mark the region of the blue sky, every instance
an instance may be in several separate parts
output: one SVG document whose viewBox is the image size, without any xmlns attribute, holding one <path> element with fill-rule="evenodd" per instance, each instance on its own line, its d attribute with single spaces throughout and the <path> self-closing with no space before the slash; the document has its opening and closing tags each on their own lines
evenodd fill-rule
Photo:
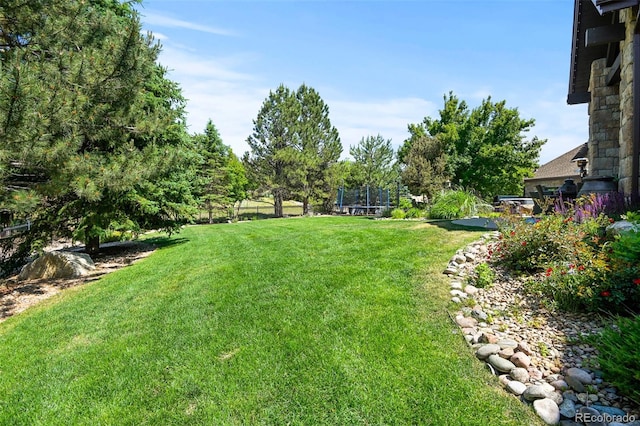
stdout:
<svg viewBox="0 0 640 426">
<path fill-rule="evenodd" d="M 588 119 L 586 105 L 568 106 L 566 102 L 569 72 L 573 8 L 573 0 L 511 0 L 315 1 L 147 0 L 139 7 L 145 29 L 153 32 L 164 48 L 159 61 L 170 70 L 169 77 L 180 84 L 187 99 L 188 122 L 191 133 L 202 132 L 208 119 L 213 120 L 223 139 L 240 156 L 247 150 L 246 140 L 252 130 L 252 121 L 269 92 L 282 83 L 295 90 L 303 83 L 316 89 L 329 107 L 332 124 L 338 129 L 344 149 L 343 156 L 365 136 L 380 134 L 398 147 L 408 135 L 407 124 L 420 122 L 425 116 L 437 117 L 445 94 L 452 91 L 473 108 L 489 95 L 495 101 L 506 100 L 509 107 L 517 107 L 523 118 L 534 118 L 537 124 L 527 136 L 548 139 L 539 159 L 542 164 L 586 141 L 588 136 Z"/>
</svg>

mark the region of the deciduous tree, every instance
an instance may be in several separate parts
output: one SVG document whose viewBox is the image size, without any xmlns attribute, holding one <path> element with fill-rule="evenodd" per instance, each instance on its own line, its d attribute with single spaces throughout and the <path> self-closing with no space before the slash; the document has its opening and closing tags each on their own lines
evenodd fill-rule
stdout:
<svg viewBox="0 0 640 426">
<path fill-rule="evenodd" d="M 524 178 L 531 176 L 537 165 L 540 150 L 545 141 L 534 136 L 528 140 L 525 136 L 536 122 L 532 119 L 522 119 L 517 108 L 508 108 L 505 100 L 495 103 L 490 98 L 484 99 L 479 107 L 470 110 L 466 102 L 458 99 L 452 92 L 444 97 L 444 107 L 439 112 L 440 118 L 426 117 L 421 124 L 413 125 L 414 130 L 436 138 L 440 141 L 447 158 L 446 172 L 450 175 L 453 184 L 474 190 L 486 198 L 499 194 L 518 194 L 523 192 Z M 414 140 L 409 138 L 401 150 L 408 153 Z"/>
</svg>

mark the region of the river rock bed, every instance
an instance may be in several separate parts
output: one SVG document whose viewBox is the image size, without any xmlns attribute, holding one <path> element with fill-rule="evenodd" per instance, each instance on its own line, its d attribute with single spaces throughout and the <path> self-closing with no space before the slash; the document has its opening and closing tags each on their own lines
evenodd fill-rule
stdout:
<svg viewBox="0 0 640 426">
<path fill-rule="evenodd" d="M 458 251 L 451 260 L 444 273 L 450 277 L 450 295 L 456 310 L 454 320 L 478 359 L 483 362 L 497 376 L 507 392 L 529 404 L 546 424 L 577 425 L 640 426 L 640 408 L 632 401 L 618 394 L 617 389 L 603 379 L 597 361 L 598 351 L 583 340 L 585 336 L 600 332 L 607 324 L 608 319 L 599 316 L 555 311 L 549 308 L 546 300 L 527 292 L 525 288 L 527 277 L 515 278 L 499 267 L 491 266 L 497 276 L 494 284 L 487 288 L 477 288 L 469 284 L 468 279 L 478 264 L 488 260 L 490 243 L 498 237 L 498 232 L 486 234 L 479 240 Z"/>
</svg>

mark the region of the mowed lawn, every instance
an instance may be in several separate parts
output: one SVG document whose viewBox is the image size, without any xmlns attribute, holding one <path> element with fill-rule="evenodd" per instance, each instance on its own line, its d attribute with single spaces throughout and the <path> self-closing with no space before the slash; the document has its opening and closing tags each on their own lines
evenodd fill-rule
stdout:
<svg viewBox="0 0 640 426">
<path fill-rule="evenodd" d="M 481 234 L 417 222 L 335 217 L 274 220 L 186 228 L 168 240 L 151 257 L 80 288 L 72 289 L 0 324 L 0 424 L 21 425 L 95 424 L 110 425 L 332 424 L 509 425 L 539 424 L 531 410 L 499 388 L 496 380 L 475 360 L 447 314 L 448 282 L 441 272 L 455 251 Z"/>
</svg>

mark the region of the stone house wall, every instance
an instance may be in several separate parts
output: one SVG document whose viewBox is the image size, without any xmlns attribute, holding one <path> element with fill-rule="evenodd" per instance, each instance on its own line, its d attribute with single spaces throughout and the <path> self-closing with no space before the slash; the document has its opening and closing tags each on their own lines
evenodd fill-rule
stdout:
<svg viewBox="0 0 640 426">
<path fill-rule="evenodd" d="M 631 190 L 632 160 L 633 126 L 633 34 L 636 18 L 631 8 L 620 11 L 620 22 L 626 24 L 626 39 L 620 42 L 621 62 L 620 83 L 612 86 L 606 86 L 606 77 L 610 69 L 606 67 L 606 58 L 594 61 L 591 66 L 590 86 L 591 100 L 589 107 L 589 176 L 613 176 L 619 179 L 619 190 L 629 194 Z"/>
<path fill-rule="evenodd" d="M 606 66 L 606 57 L 593 62 L 591 68 L 590 83 L 591 101 L 589 105 L 589 149 L 588 153 L 589 163 L 589 176 L 611 176 L 618 177 L 619 167 L 620 107 L 619 85 L 606 86 L 606 78 L 609 70 Z"/>
<path fill-rule="evenodd" d="M 633 131 L 633 37 L 636 18 L 633 9 L 629 8 L 620 11 L 620 22 L 625 23 L 626 29 L 625 39 L 621 42 L 620 47 L 622 54 L 621 59 L 621 81 L 619 85 L 620 103 L 619 111 L 620 109 L 619 152 L 619 170 L 615 176 L 620 177 L 619 186 L 619 190 L 627 193 L 631 193 L 632 159 Z"/>
</svg>

